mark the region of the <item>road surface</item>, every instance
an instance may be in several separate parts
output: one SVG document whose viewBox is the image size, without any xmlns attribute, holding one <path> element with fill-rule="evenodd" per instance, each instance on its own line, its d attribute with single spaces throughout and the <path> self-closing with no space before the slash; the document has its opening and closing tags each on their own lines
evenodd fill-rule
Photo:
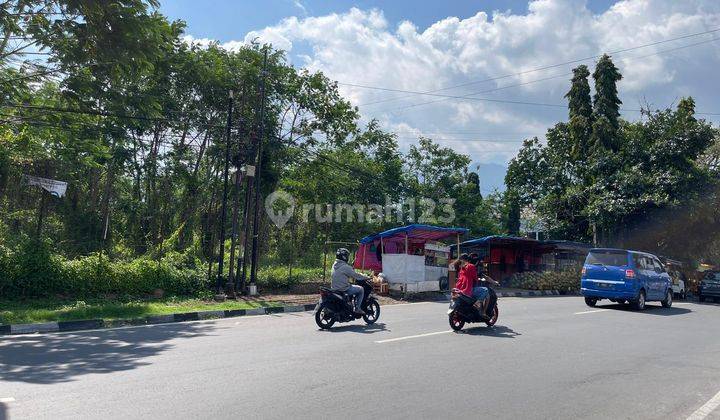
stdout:
<svg viewBox="0 0 720 420">
<path fill-rule="evenodd" d="M 368 327 L 359 323 L 337 324 L 331 332 L 318 330 L 310 313 L 287 314 L 81 332 L 0 338 L 0 420 L 13 419 L 143 418 L 164 419 L 205 418 L 447 418 L 451 417 L 546 418 L 720 418 L 720 321 L 720 305 L 677 302 L 670 310 L 653 303 L 645 312 L 634 312 L 610 303 L 589 309 L 578 296 L 541 298 L 500 298 L 500 318 L 494 330 L 474 323 L 466 333 L 450 333 L 445 312 L 448 304 L 430 303 L 384 306 L 378 324 Z"/>
</svg>

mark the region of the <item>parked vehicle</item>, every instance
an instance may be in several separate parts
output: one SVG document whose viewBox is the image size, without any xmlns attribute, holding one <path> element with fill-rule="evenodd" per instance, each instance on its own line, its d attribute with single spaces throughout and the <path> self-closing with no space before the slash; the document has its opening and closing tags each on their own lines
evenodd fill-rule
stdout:
<svg viewBox="0 0 720 420">
<path fill-rule="evenodd" d="M 647 301 L 660 301 L 663 307 L 672 307 L 673 291 L 670 277 L 656 256 L 646 253 L 620 249 L 598 248 L 589 252 L 582 270 L 581 285 L 581 291 L 587 305 L 593 307 L 601 300 L 605 299 L 622 304 L 631 303 L 636 310 L 644 310 Z"/>
<path fill-rule="evenodd" d="M 348 322 L 362 318 L 369 325 L 373 324 L 379 319 L 380 313 L 380 306 L 373 294 L 373 289 L 369 282 L 360 280 L 355 283 L 363 288 L 365 292 L 361 306 L 366 315 L 359 315 L 354 312 L 354 303 L 352 298 L 345 293 L 334 291 L 326 287 L 320 287 L 320 299 L 315 309 L 315 320 L 317 325 L 322 329 L 330 329 L 337 322 Z"/>
<path fill-rule="evenodd" d="M 720 271 L 705 271 L 704 276 L 700 282 L 698 288 L 698 298 L 700 302 L 704 302 L 707 298 L 711 298 L 716 301 L 720 300 Z"/>
<path fill-rule="evenodd" d="M 686 282 L 686 277 L 682 270 L 683 263 L 666 258 L 661 258 L 661 263 L 663 261 L 666 272 L 670 275 L 674 297 L 682 299 L 686 298 L 688 288 L 688 282 Z"/>
<path fill-rule="evenodd" d="M 462 329 L 466 323 L 471 323 L 484 322 L 487 326 L 492 327 L 497 321 L 499 314 L 499 310 L 497 304 L 497 296 L 492 288 L 484 284 L 490 289 L 491 299 L 489 300 L 490 304 L 484 316 L 481 311 L 475 303 L 475 299 L 464 295 L 454 290 L 451 294 L 451 300 L 449 308 L 447 312 L 449 319 L 449 324 L 454 331 L 458 331 Z"/>
</svg>

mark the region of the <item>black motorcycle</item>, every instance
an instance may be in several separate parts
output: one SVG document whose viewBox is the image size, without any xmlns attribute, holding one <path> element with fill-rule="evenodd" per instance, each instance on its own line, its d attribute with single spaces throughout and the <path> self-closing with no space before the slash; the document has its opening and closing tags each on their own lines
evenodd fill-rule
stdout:
<svg viewBox="0 0 720 420">
<path fill-rule="evenodd" d="M 499 310 L 497 304 L 497 295 L 491 287 L 488 287 L 490 294 L 489 303 L 486 313 L 482 314 L 476 299 L 464 295 L 454 290 L 451 295 L 451 300 L 448 312 L 449 324 L 454 331 L 458 331 L 462 329 L 466 323 L 475 323 L 482 322 L 487 324 L 491 328 L 497 321 L 499 314 Z"/>
<path fill-rule="evenodd" d="M 354 312 L 354 305 L 353 298 L 344 293 L 331 290 L 330 288 L 324 287 L 320 287 L 320 299 L 315 309 L 315 320 L 318 326 L 322 329 L 329 329 L 333 326 L 335 322 L 348 322 L 362 318 L 369 325 L 373 324 L 379 319 L 380 313 L 380 306 L 377 300 L 372 294 L 373 288 L 367 281 L 360 280 L 355 283 L 364 288 L 364 296 L 363 301 L 360 306 L 366 315 L 359 315 Z"/>
</svg>

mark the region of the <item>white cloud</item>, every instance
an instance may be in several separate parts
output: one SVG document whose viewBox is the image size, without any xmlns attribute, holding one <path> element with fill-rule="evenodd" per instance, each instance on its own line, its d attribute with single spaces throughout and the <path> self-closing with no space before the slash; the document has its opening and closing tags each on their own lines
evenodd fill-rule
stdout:
<svg viewBox="0 0 720 420">
<path fill-rule="evenodd" d="M 224 43 L 219 43 L 215 40 L 208 38 L 196 38 L 191 35 L 185 35 L 182 40 L 186 43 L 192 45 L 198 45 L 204 48 L 216 43 L 221 47 L 229 51 L 236 51 L 240 49 L 246 43 L 243 41 L 231 41 Z"/>
<path fill-rule="evenodd" d="M 381 11 L 352 9 L 345 13 L 303 18 L 294 17 L 283 20 L 276 25 L 248 33 L 243 42 L 256 38 L 291 52 L 295 44 L 309 45 L 310 49 L 295 56 L 306 68 L 318 70 L 341 82 L 416 91 L 428 91 L 461 84 L 465 86 L 438 92 L 450 95 L 461 95 L 517 84 L 526 85 L 480 94 L 484 98 L 564 104 L 563 96 L 567 90 L 570 70 L 579 63 L 514 76 L 483 83 L 467 83 L 501 76 L 694 33 L 720 28 L 720 2 L 716 0 L 622 0 L 600 14 L 593 14 L 581 0 L 539 0 L 530 2 L 527 13 L 522 15 L 500 12 L 489 15 L 482 11 L 468 18 L 446 17 L 422 31 L 406 20 L 392 27 Z M 563 109 L 474 101 L 443 100 L 439 98 L 382 91 L 341 85 L 342 93 L 360 108 L 365 118 L 377 117 L 390 128 L 401 126 L 444 137 L 447 132 L 464 130 L 468 142 L 446 143 L 469 153 L 479 162 L 508 160 L 520 144 L 475 142 L 469 140 L 493 139 L 482 131 L 513 138 L 513 133 L 542 134 L 548 127 L 567 116 Z M 652 54 L 720 36 L 719 32 L 617 54 L 613 57 L 624 77 L 618 88 L 627 108 L 639 108 L 639 100 L 646 99 L 656 106 L 668 106 L 681 95 L 694 95 L 700 108 L 715 112 L 720 111 L 720 99 L 713 95 L 720 87 L 715 71 L 720 65 L 720 41 L 656 55 Z M 399 97 L 391 101 L 364 106 L 368 103 Z M 515 134 L 514 138 L 521 140 L 529 135 Z M 638 114 L 627 113 L 626 117 L 635 118 Z M 536 79 L 548 79 L 535 84 Z"/>
</svg>

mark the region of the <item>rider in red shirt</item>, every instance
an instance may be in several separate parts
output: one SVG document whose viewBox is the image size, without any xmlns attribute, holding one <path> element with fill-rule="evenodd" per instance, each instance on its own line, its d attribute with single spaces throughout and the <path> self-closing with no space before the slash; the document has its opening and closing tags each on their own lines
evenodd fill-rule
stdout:
<svg viewBox="0 0 720 420">
<path fill-rule="evenodd" d="M 473 290 L 474 284 L 477 278 L 477 269 L 474 265 L 461 257 L 459 265 L 456 265 L 456 269 L 458 273 L 456 287 L 460 292 L 469 297 L 473 297 Z"/>
</svg>

